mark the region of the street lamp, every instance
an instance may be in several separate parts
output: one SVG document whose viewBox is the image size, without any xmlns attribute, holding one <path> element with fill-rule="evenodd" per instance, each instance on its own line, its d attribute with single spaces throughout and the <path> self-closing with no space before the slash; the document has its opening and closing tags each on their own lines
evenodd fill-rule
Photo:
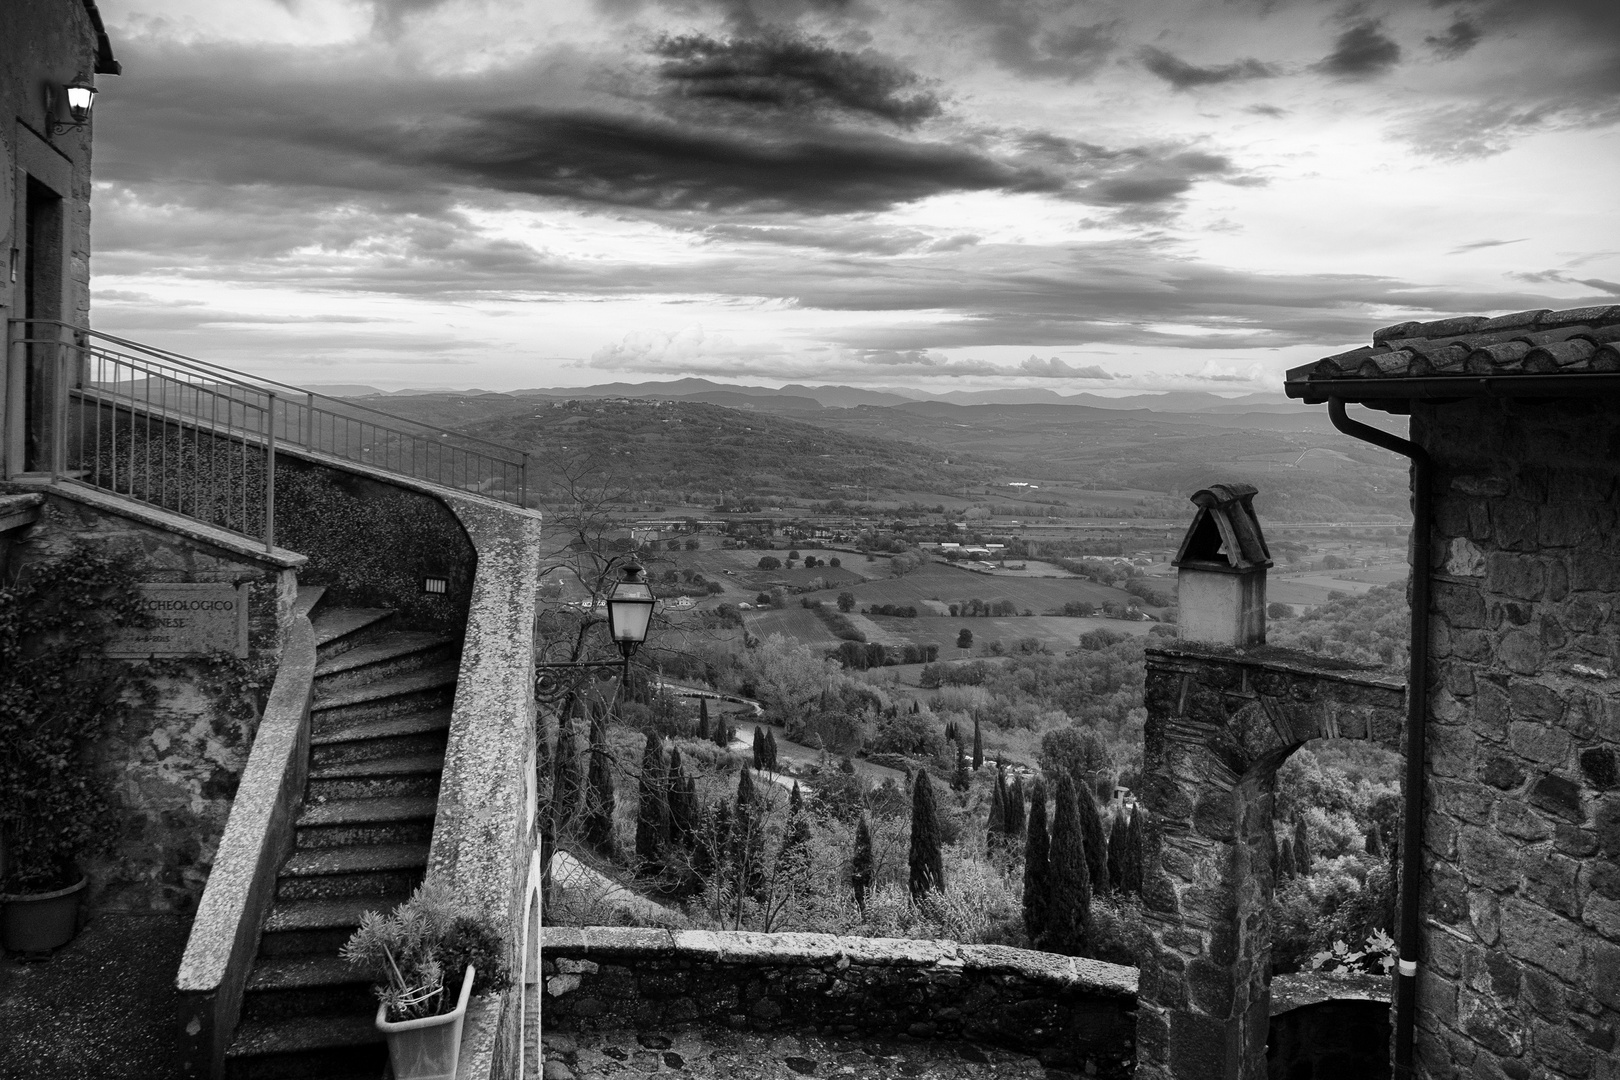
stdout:
<svg viewBox="0 0 1620 1080">
<path fill-rule="evenodd" d="M 537 700 L 556 701 L 577 690 L 593 670 L 602 680 L 610 679 L 612 675 L 604 669 L 619 668 L 623 683 L 628 681 L 630 659 L 647 637 L 652 613 L 657 601 L 644 577 L 644 568 L 633 562 L 623 566 L 621 580 L 613 584 L 606 599 L 609 633 L 621 653 L 621 660 L 577 661 L 536 664 L 534 691 Z"/>
<path fill-rule="evenodd" d="M 53 85 L 47 87 L 47 121 L 50 134 L 56 135 L 75 128 L 82 128 L 88 123 L 91 110 L 97 90 L 89 75 L 81 74 L 59 90 L 65 102 L 71 121 L 63 121 L 57 114 L 57 88 Z"/>
<path fill-rule="evenodd" d="M 627 665 L 630 658 L 646 638 L 656 600 L 643 576 L 645 570 L 633 561 L 623 568 L 621 581 L 617 582 L 609 592 L 607 603 L 610 636 L 616 642 Z"/>
</svg>

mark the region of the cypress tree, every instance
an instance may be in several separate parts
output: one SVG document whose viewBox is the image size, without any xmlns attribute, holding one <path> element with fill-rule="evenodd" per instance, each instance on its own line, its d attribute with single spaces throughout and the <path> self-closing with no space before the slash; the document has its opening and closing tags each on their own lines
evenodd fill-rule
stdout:
<svg viewBox="0 0 1620 1080">
<path fill-rule="evenodd" d="M 1289 838 L 1285 837 L 1278 842 L 1278 880 L 1289 880 L 1296 876 L 1292 842 Z"/>
<path fill-rule="evenodd" d="M 1128 856 L 1129 838 L 1129 826 L 1126 813 L 1122 812 L 1114 817 L 1108 836 L 1107 855 L 1107 870 L 1109 879 L 1115 891 L 1122 895 L 1126 894 L 1126 860 Z"/>
<path fill-rule="evenodd" d="M 750 895 L 758 896 L 762 889 L 764 878 L 764 826 L 762 810 L 750 772 L 747 768 L 740 770 L 735 809 L 732 816 L 732 852 L 739 892 L 745 891 Z"/>
<path fill-rule="evenodd" d="M 769 771 L 773 773 L 778 772 L 778 744 L 773 731 L 766 731 L 765 748 L 766 764 Z"/>
<path fill-rule="evenodd" d="M 986 829 L 988 846 L 992 851 L 1006 838 L 1004 789 L 999 774 L 992 789 Z"/>
<path fill-rule="evenodd" d="M 971 776 L 968 769 L 967 760 L 958 744 L 956 751 L 956 767 L 952 780 L 952 789 L 962 792 L 968 791 L 971 785 Z"/>
<path fill-rule="evenodd" d="M 707 705 L 707 699 L 700 699 L 700 711 L 695 736 L 699 740 L 707 741 L 711 738 Z"/>
<path fill-rule="evenodd" d="M 864 920 L 866 898 L 874 877 L 874 856 L 868 816 L 863 812 L 859 819 L 856 832 L 850 879 L 855 898 L 862 917 Z"/>
<path fill-rule="evenodd" d="M 657 861 L 669 833 L 665 759 L 660 737 L 656 733 L 647 732 L 638 795 L 638 809 L 636 839 L 636 852 L 638 859 L 648 863 Z"/>
<path fill-rule="evenodd" d="M 984 758 L 981 727 L 980 721 L 976 718 L 974 724 L 974 730 L 972 760 L 972 770 L 977 771 L 984 765 Z"/>
<path fill-rule="evenodd" d="M 1075 788 L 1083 842 L 1087 858 L 1088 874 L 1092 893 L 1096 895 L 1108 895 L 1111 882 L 1108 869 L 1107 837 L 1104 832 L 1098 807 L 1092 797 L 1090 784 L 1076 783 Z"/>
<path fill-rule="evenodd" d="M 1305 817 L 1301 816 L 1296 819 L 1294 833 L 1294 862 L 1300 876 L 1310 876 L 1312 872 L 1312 855 L 1308 828 Z"/>
<path fill-rule="evenodd" d="M 1037 778 L 1033 786 L 1026 830 L 1025 857 L 1023 884 L 1023 920 L 1031 945 L 1035 946 L 1045 934 L 1050 887 L 1048 859 L 1050 842 L 1047 827 L 1046 794 L 1044 781 Z"/>
<path fill-rule="evenodd" d="M 1077 793 L 1079 789 L 1067 773 L 1059 776 L 1049 858 L 1049 902 L 1044 946 L 1047 950 L 1068 955 L 1081 955 L 1089 942 L 1091 889 L 1082 818 L 1084 812 Z"/>
<path fill-rule="evenodd" d="M 790 793 L 788 823 L 787 828 L 779 854 L 779 859 L 795 852 L 805 851 L 811 838 L 811 833 L 808 818 L 800 788 L 795 780 Z"/>
<path fill-rule="evenodd" d="M 1123 861 L 1126 873 L 1124 884 L 1126 894 L 1138 896 L 1142 895 L 1146 852 L 1145 828 L 1146 824 L 1146 812 L 1142 807 L 1138 806 L 1132 809 L 1127 834 L 1128 846 L 1126 855 Z"/>
<path fill-rule="evenodd" d="M 616 797 L 606 744 L 605 715 L 593 715 L 590 732 L 590 754 L 584 827 L 585 839 L 594 850 L 608 858 L 615 858 L 617 845 L 614 837 L 613 818 L 616 807 Z"/>
<path fill-rule="evenodd" d="M 1015 776 L 1009 789 L 1004 808 L 1007 835 L 1015 840 L 1023 835 L 1026 821 L 1025 794 L 1021 776 Z"/>
<path fill-rule="evenodd" d="M 941 840 L 937 809 L 929 775 L 926 770 L 919 770 L 913 789 L 912 817 L 909 856 L 909 888 L 913 900 L 920 903 L 929 891 L 943 889 L 945 883 L 941 847 Z"/>
<path fill-rule="evenodd" d="M 558 832 L 564 831 L 577 815 L 583 787 L 577 740 L 575 705 L 569 704 L 559 717 L 555 752 L 552 758 L 553 778 L 550 805 L 550 817 Z"/>
<path fill-rule="evenodd" d="M 696 806 L 688 801 L 690 781 L 684 773 L 679 747 L 672 747 L 668 759 L 666 788 L 669 807 L 669 837 L 672 844 L 688 848 L 692 841 Z"/>
<path fill-rule="evenodd" d="M 723 749 L 728 748 L 730 741 L 727 723 L 724 714 L 715 718 L 712 734 L 712 741 L 719 747 Z"/>
<path fill-rule="evenodd" d="M 765 742 L 763 729 L 756 725 L 753 736 L 752 751 L 753 768 L 757 770 L 765 767 Z"/>
</svg>

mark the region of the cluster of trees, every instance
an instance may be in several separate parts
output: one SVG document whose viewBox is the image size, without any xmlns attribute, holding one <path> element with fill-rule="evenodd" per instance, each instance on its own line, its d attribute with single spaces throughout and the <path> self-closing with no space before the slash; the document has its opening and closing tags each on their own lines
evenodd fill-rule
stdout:
<svg viewBox="0 0 1620 1080">
<path fill-rule="evenodd" d="M 1022 847 L 1023 869 L 1022 917 L 1029 942 L 1038 948 L 1070 955 L 1090 955 L 1093 950 L 1091 909 L 1094 896 L 1132 897 L 1141 895 L 1145 824 L 1145 812 L 1127 808 L 1105 820 L 1087 788 L 1066 774 L 1058 775 L 1049 827 L 1046 781 L 1036 779 L 1027 805 L 1021 777 L 1010 783 L 998 768 L 986 823 L 987 848 L 991 860 L 1015 859 Z M 946 889 L 940 808 L 929 772 L 920 769 L 913 784 L 908 860 L 910 893 L 915 903 L 928 904 L 930 895 Z M 870 881 L 870 861 L 862 861 L 860 832 L 849 882 L 859 900 Z"/>
<path fill-rule="evenodd" d="M 904 606 L 895 604 L 873 605 L 866 610 L 866 614 L 908 618 L 916 618 L 918 614 L 917 607 L 908 605 Z"/>
<path fill-rule="evenodd" d="M 977 598 L 971 598 L 947 604 L 949 612 L 952 617 L 1007 617 L 1016 616 L 1020 613 L 1016 603 L 1009 599 L 1000 599 L 988 601 Z"/>
<path fill-rule="evenodd" d="M 778 771 L 778 745 L 773 731 L 767 731 L 756 725 L 754 731 L 752 747 L 753 768 L 774 773 Z"/>
</svg>

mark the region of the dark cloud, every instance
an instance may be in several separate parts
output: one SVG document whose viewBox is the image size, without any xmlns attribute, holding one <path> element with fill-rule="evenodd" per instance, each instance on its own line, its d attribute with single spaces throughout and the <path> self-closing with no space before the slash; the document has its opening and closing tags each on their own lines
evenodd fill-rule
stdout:
<svg viewBox="0 0 1620 1080">
<path fill-rule="evenodd" d="M 1476 250 L 1509 245 L 1523 242 L 1528 238 L 1519 238 L 1512 240 L 1506 240 L 1488 239 L 1461 244 L 1449 251 L 1448 254 L 1454 255 Z"/>
<path fill-rule="evenodd" d="M 850 222 L 818 222 L 814 224 L 771 225 L 724 222 L 705 226 L 700 230 L 704 236 L 723 241 L 810 248 L 839 253 L 877 255 L 885 256 L 949 251 L 979 243 L 979 236 L 965 233 L 941 238 L 917 229 L 903 228 L 877 228 L 860 221 Z"/>
<path fill-rule="evenodd" d="M 1194 87 L 1273 77 L 1279 73 L 1276 67 L 1252 58 L 1247 58 L 1223 65 L 1202 67 L 1191 64 L 1164 50 L 1149 46 L 1141 49 L 1138 55 L 1144 67 L 1170 84 L 1177 90 L 1187 90 Z"/>
<path fill-rule="evenodd" d="M 1449 26 L 1443 34 L 1426 36 L 1424 42 L 1442 59 L 1455 59 L 1469 52 L 1484 37 L 1476 25 L 1465 18 L 1460 18 Z"/>
<path fill-rule="evenodd" d="M 1276 118 L 1280 118 L 1289 114 L 1289 109 L 1267 104 L 1255 104 L 1246 107 L 1245 112 Z"/>
<path fill-rule="evenodd" d="M 1004 68 L 1024 75 L 1073 81 L 1090 76 L 1102 66 L 1118 47 L 1121 30 L 1120 19 L 1056 25 L 1046 17 L 1045 6 L 1022 0 L 957 0 L 956 6 L 960 19 L 970 30 L 986 35 L 989 57 Z"/>
<path fill-rule="evenodd" d="M 1538 284 L 1546 283 L 1583 286 L 1607 295 L 1610 300 L 1620 296 L 1620 283 L 1597 278 L 1577 278 L 1562 271 L 1550 270 L 1537 272 L 1512 272 L 1508 276 L 1515 279 Z M 1566 302 L 1561 306 L 1571 306 Z"/>
<path fill-rule="evenodd" d="M 1382 32 L 1381 22 L 1372 20 L 1362 22 L 1347 29 L 1337 38 L 1333 51 L 1315 66 L 1317 70 L 1336 77 L 1352 79 L 1371 78 L 1387 71 L 1399 62 L 1401 55 L 1400 45 Z"/>
<path fill-rule="evenodd" d="M 872 211 L 950 191 L 1062 191 L 1064 179 L 1036 168 L 1005 163 L 972 149 L 943 143 L 910 141 L 882 134 L 821 129 L 782 139 L 762 138 L 745 129 L 684 127 L 666 120 L 597 112 L 552 113 L 539 109 L 512 109 L 477 113 L 453 130 L 431 140 L 377 142 L 372 150 L 414 165 L 433 167 L 458 181 L 505 191 L 668 210 L 734 210 L 842 213 Z"/>
<path fill-rule="evenodd" d="M 654 43 L 652 53 L 664 59 L 659 76 L 684 96 L 783 112 L 819 115 L 831 112 L 878 118 L 906 128 L 942 113 L 940 102 L 932 93 L 916 89 L 922 80 L 914 73 L 874 53 L 857 54 L 832 48 L 825 41 L 777 31 L 758 38 L 719 40 L 703 35 L 665 36 Z"/>
</svg>

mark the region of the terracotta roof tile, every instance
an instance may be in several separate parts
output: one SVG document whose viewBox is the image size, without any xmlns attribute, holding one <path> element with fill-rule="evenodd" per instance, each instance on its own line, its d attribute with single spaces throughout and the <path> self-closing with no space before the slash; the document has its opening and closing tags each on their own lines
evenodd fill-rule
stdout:
<svg viewBox="0 0 1620 1080">
<path fill-rule="evenodd" d="M 1372 345 L 1340 353 L 1289 371 L 1285 382 L 1292 395 L 1320 401 L 1327 391 L 1309 386 L 1320 380 L 1384 380 L 1429 378 L 1531 375 L 1620 371 L 1620 304 L 1557 311 L 1541 309 L 1490 317 L 1462 316 L 1427 322 L 1408 321 L 1374 330 Z"/>
</svg>

